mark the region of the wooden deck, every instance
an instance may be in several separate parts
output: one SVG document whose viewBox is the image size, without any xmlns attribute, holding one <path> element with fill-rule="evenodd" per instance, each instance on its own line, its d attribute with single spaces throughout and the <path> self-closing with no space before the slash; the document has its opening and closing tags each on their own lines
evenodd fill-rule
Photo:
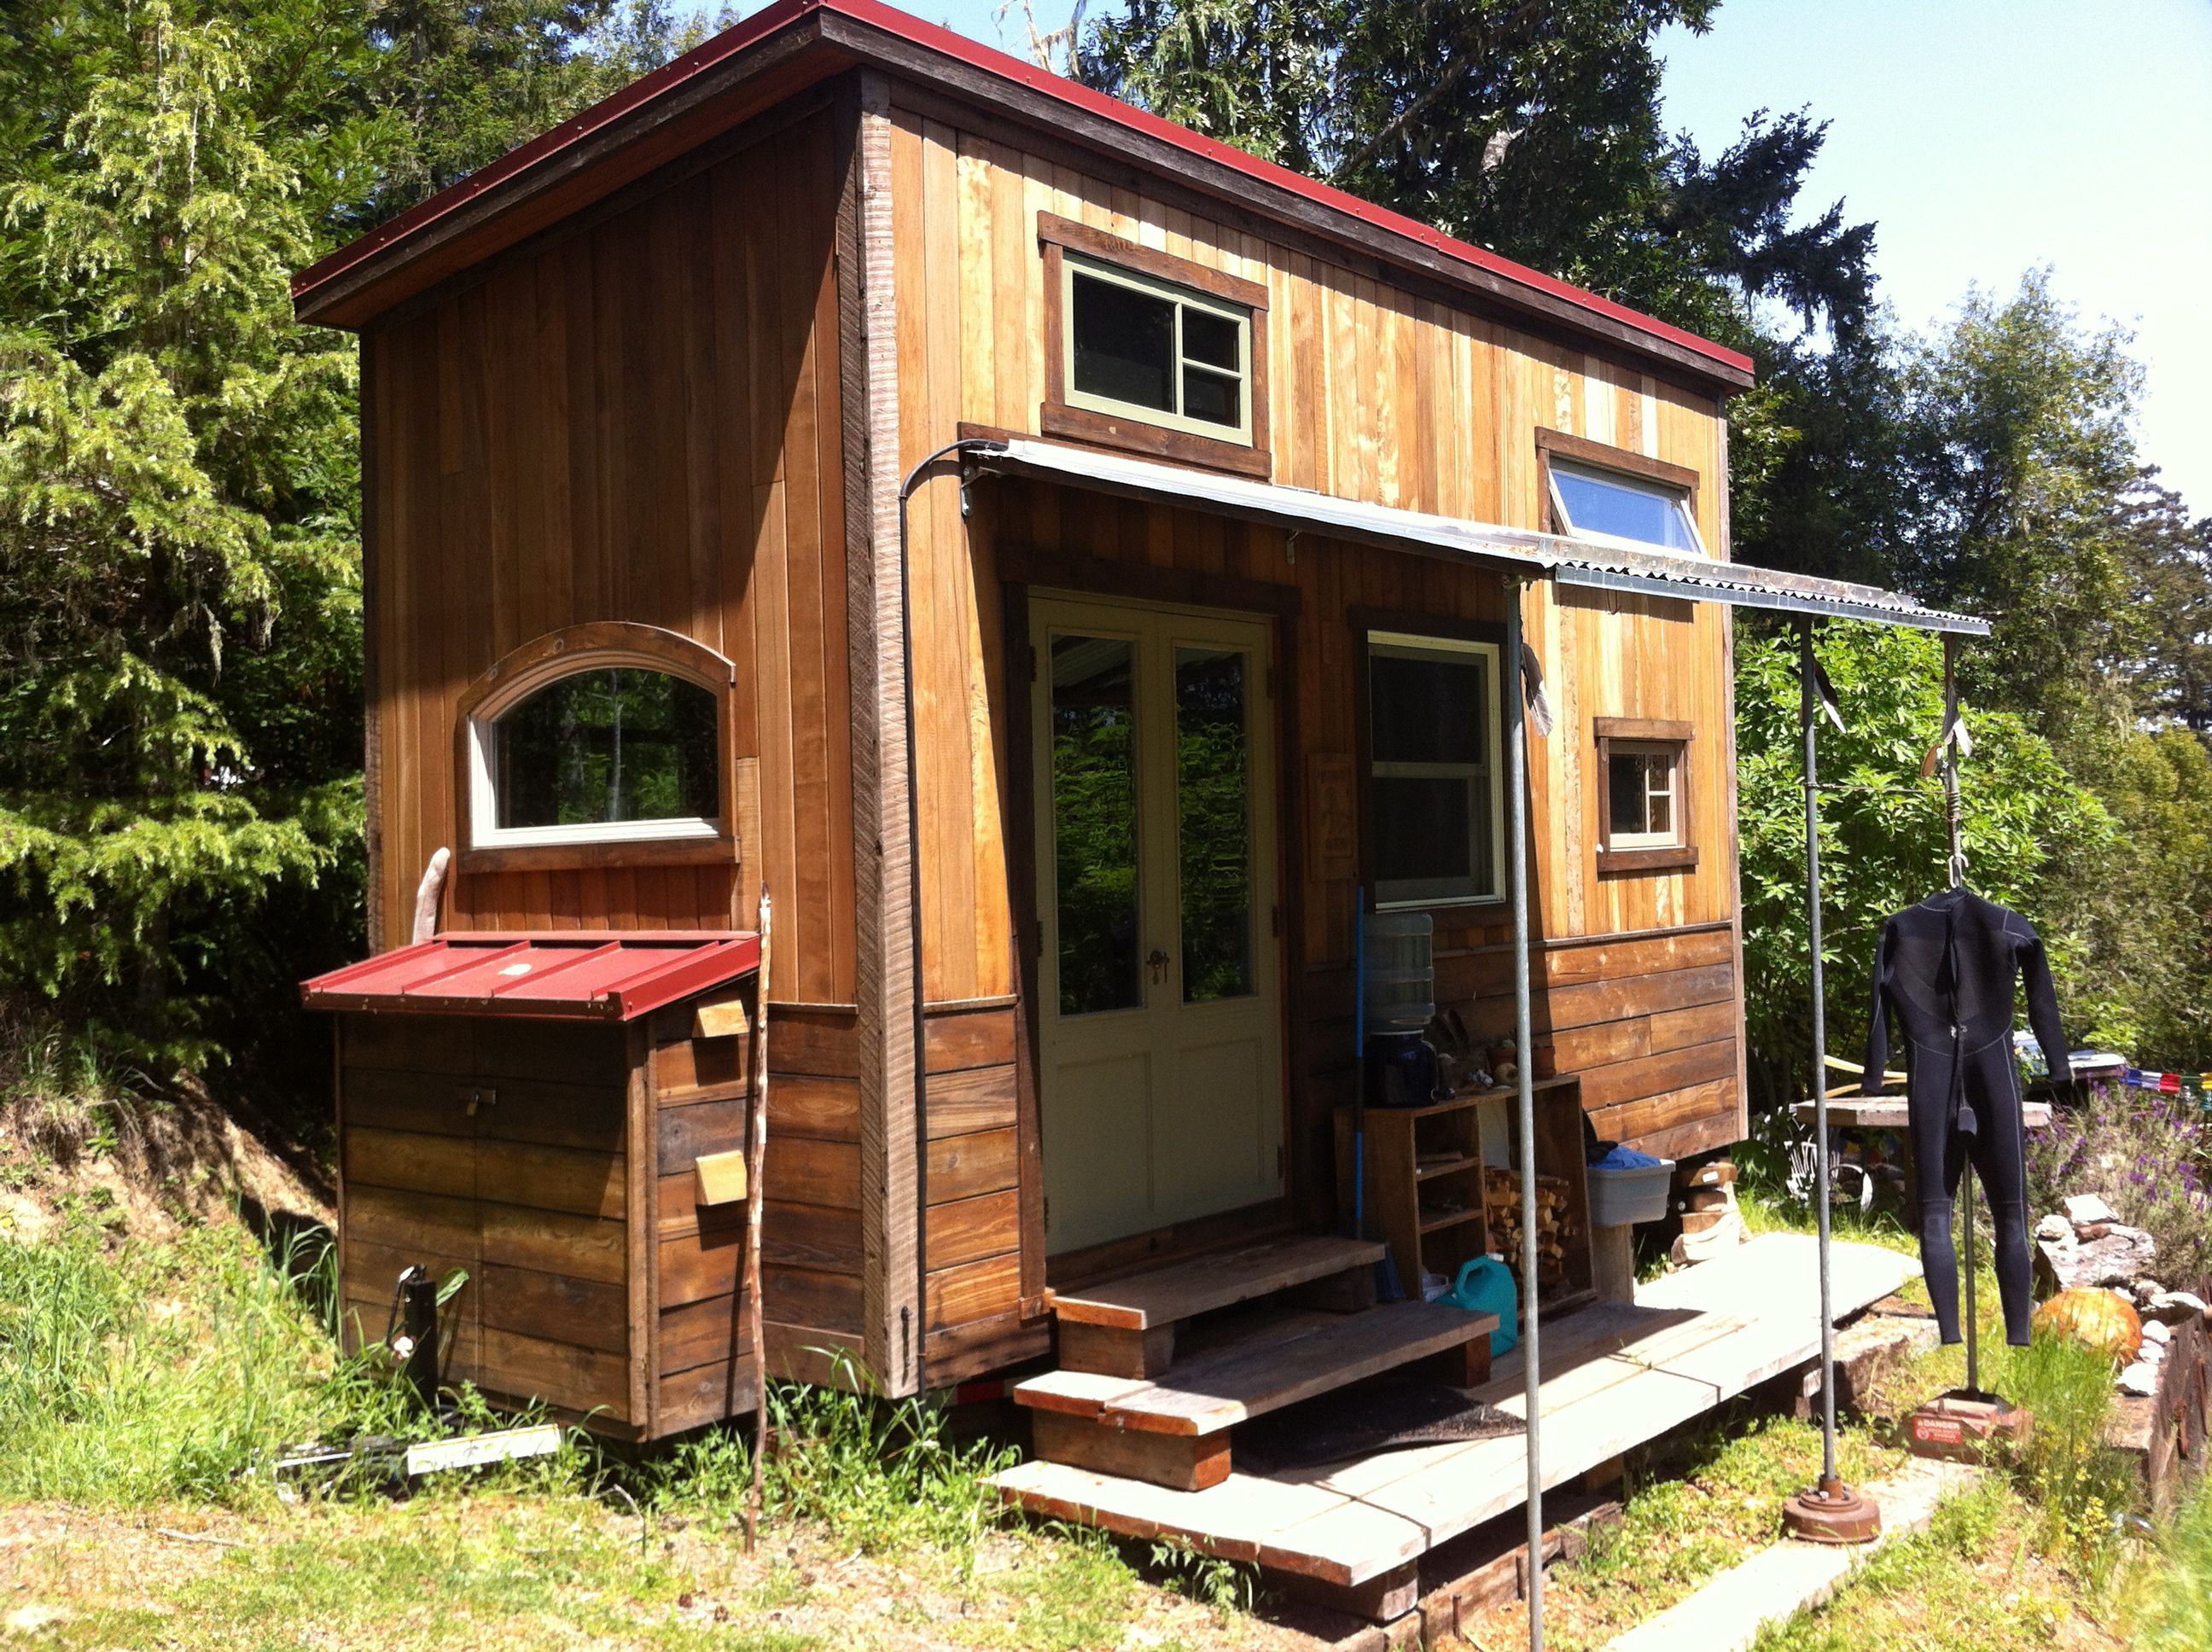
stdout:
<svg viewBox="0 0 2212 1652">
<path fill-rule="evenodd" d="M 1176 1536 L 1206 1552 L 1352 1589 L 1405 1570 L 1431 1547 L 1523 1502 L 1526 1474 L 1523 1439 L 1498 1438 L 1389 1452 L 1346 1463 L 1267 1476 L 1236 1473 L 1206 1491 L 1182 1492 L 1054 1463 L 1022 1462 L 996 1477 L 1003 1495 L 1035 1512 L 1139 1537 Z M 1546 1486 L 1557 1485 L 1706 1412 L 1761 1381 L 1818 1357 L 1816 1253 L 1809 1238 L 1775 1234 L 1639 1291 L 1638 1303 L 1591 1307 L 1544 1330 L 1541 1463 Z M 1887 1295 L 1918 1272 L 1910 1258 L 1872 1246 L 1834 1246 L 1833 1303 L 1839 1318 Z M 1491 1382 L 1474 1394 L 1517 1415 L 1525 1406 L 1518 1352 L 1501 1359 Z"/>
</svg>

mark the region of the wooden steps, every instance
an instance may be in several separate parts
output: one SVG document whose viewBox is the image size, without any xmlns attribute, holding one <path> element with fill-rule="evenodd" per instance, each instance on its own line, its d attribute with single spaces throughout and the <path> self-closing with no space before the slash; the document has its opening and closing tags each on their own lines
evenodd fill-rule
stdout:
<svg viewBox="0 0 2212 1652">
<path fill-rule="evenodd" d="M 1012 1397 L 1030 1412 L 1032 1452 L 1041 1460 L 1170 1489 L 1194 1491 L 1220 1484 L 1231 1472 L 1231 1432 L 1238 1423 L 1417 1361 L 1432 1361 L 1447 1378 L 1465 1387 L 1486 1379 L 1493 1316 L 1417 1301 L 1374 1306 L 1373 1267 L 1386 1254 L 1382 1243 L 1313 1236 L 1272 1239 L 1205 1255 L 1054 1298 L 1061 1369 L 1018 1384 Z M 1188 1327 L 1181 1359 L 1176 1358 L 1178 1327 Z"/>
<path fill-rule="evenodd" d="M 1143 1331 L 1173 1323 L 1381 1260 L 1387 1251 L 1382 1242 L 1322 1236 L 1260 1242 L 1201 1255 L 1115 1281 L 1051 1297 L 1052 1309 L 1059 1321 Z"/>
<path fill-rule="evenodd" d="M 1351 1608 L 1386 1582 L 1412 1579 L 1423 1554 L 1462 1532 L 1520 1505 L 1525 1495 L 1525 1441 L 1512 1436 L 1396 1449 L 1347 1462 L 1258 1476 L 1207 1458 L 1205 1478 L 1178 1486 L 1116 1468 L 1066 1459 L 1021 1462 L 995 1477 L 1003 1496 L 1043 1517 L 1076 1521 L 1137 1538 L 1178 1537 L 1203 1551 L 1338 1588 Z M 1814 1254 L 1796 1236 L 1765 1236 L 1745 1247 L 1732 1266 L 1710 1262 L 1639 1291 L 1639 1305 L 1600 1304 L 1545 1325 L 1541 1345 L 1544 1483 L 1553 1487 L 1693 1419 L 1758 1382 L 1818 1357 Z M 1908 1258 L 1872 1246 L 1836 1244 L 1834 1311 L 1842 1318 L 1887 1294 L 1918 1270 Z M 1524 1409 L 1519 1352 L 1501 1357 L 1491 1381 L 1473 1392 L 1516 1415 Z M 1223 1435 L 1158 1435 L 1128 1427 L 1095 1433 L 1200 1448 Z M 1118 1391 L 1102 1382 L 1083 1391 L 1103 1410 Z M 1188 1365 L 1155 1386 L 1188 1385 Z"/>
<path fill-rule="evenodd" d="M 1135 1380 L 1060 1370 L 1024 1381 L 1012 1395 L 1023 1406 L 1086 1418 L 1115 1428 L 1170 1435 L 1202 1436 L 1224 1431 L 1237 1424 L 1426 1357 L 1456 1350 L 1481 1337 L 1485 1351 L 1497 1318 L 1439 1303 L 1405 1301 L 1347 1315 L 1303 1312 L 1270 1315 L 1216 1351 L 1178 1363 L 1161 1379 Z"/>
<path fill-rule="evenodd" d="M 1170 1367 L 1178 1324 L 1243 1303 L 1306 1287 L 1335 1292 L 1330 1305 L 1348 1309 L 1370 1305 L 1374 1300 L 1367 1270 L 1387 1254 L 1382 1242 L 1326 1236 L 1271 1239 L 1202 1255 L 1070 1293 L 1054 1293 L 1050 1302 L 1057 1321 L 1059 1362 L 1064 1370 L 1138 1378 L 1158 1376 Z"/>
</svg>

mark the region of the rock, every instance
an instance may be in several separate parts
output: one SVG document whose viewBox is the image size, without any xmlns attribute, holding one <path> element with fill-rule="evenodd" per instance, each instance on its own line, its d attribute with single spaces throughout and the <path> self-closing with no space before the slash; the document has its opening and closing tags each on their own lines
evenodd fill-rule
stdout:
<svg viewBox="0 0 2212 1652">
<path fill-rule="evenodd" d="M 2114 1225 L 2106 1235 L 2085 1243 L 2040 1241 L 2037 1249 L 2057 1290 L 2129 1284 L 2147 1271 L 2155 1258 L 2155 1244 L 2148 1232 L 2124 1225 Z"/>
<path fill-rule="evenodd" d="M 2078 1228 L 2084 1224 L 2118 1223 L 2118 1213 L 2100 1196 L 2093 1193 L 2066 1197 L 2061 1200 L 2062 1208 L 2068 1220 Z"/>
<path fill-rule="evenodd" d="M 2161 1345 L 2169 1343 L 2172 1335 L 2172 1328 L 2168 1325 L 2154 1320 L 2145 1322 L 2142 1327 L 2146 1345 Z"/>
<path fill-rule="evenodd" d="M 2151 1397 L 2155 1394 L 2158 1383 L 2158 1370 L 2154 1365 L 2140 1361 L 2130 1365 L 2118 1375 L 2118 1385 L 2122 1393 L 2138 1397 Z"/>
<path fill-rule="evenodd" d="M 2182 1325 L 2193 1317 L 2206 1315 L 2209 1311 L 2203 1298 L 2190 1291 L 2167 1291 L 2153 1299 L 2146 1309 L 2146 1316 L 2170 1326 Z"/>
<path fill-rule="evenodd" d="M 2084 1243 L 2090 1242 L 2107 1236 L 2113 1230 L 2113 1224 L 2099 1222 L 2074 1224 L 2073 1230 L 2075 1240 Z"/>
<path fill-rule="evenodd" d="M 2147 1340 L 2139 1347 L 2136 1358 L 2142 1363 L 2154 1364 L 2161 1363 L 2168 1351 L 2167 1345 Z"/>
<path fill-rule="evenodd" d="M 2146 1305 L 2150 1302 L 2164 1293 L 2165 1289 L 2159 1282 L 2145 1278 L 2136 1280 L 2132 1286 L 2133 1293 L 2139 1303 Z"/>
<path fill-rule="evenodd" d="M 2035 1237 L 2039 1240 L 2058 1241 L 2070 1239 L 2072 1236 L 2072 1224 L 2063 1215 L 2054 1213 L 2043 1218 L 2035 1230 Z"/>
</svg>

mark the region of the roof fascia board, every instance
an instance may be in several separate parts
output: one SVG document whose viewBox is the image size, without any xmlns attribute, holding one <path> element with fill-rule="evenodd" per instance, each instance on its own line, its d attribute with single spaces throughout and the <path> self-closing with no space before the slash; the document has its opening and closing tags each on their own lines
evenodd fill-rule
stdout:
<svg viewBox="0 0 2212 1652">
<path fill-rule="evenodd" d="M 545 228 L 809 86 L 854 65 L 843 53 L 821 52 L 820 13 L 806 0 L 783 0 L 577 117 L 554 128 L 298 273 L 292 281 L 296 316 L 304 323 L 357 329 L 441 278 Z M 564 189 L 598 170 L 587 199 L 567 206 L 558 200 Z M 693 61 L 712 52 L 702 67 Z"/>
</svg>

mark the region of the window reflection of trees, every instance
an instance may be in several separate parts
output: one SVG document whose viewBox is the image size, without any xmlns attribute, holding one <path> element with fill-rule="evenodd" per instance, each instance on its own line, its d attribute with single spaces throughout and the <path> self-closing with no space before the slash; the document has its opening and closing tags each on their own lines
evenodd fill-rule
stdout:
<svg viewBox="0 0 2212 1652">
<path fill-rule="evenodd" d="M 1052 640 L 1052 772 L 1060 1013 L 1076 1014 L 1133 1006 L 1141 1000 L 1138 971 L 1139 928 L 1138 903 L 1136 740 L 1132 644 L 1121 640 L 1059 635 Z"/>
<path fill-rule="evenodd" d="M 711 819 L 720 814 L 716 697 L 708 689 L 670 674 L 637 668 L 612 667 L 563 675 L 501 716 L 496 727 L 498 825 L 502 828 L 560 826 L 661 819 Z"/>
<path fill-rule="evenodd" d="M 1178 832 L 1183 997 L 1188 1003 L 1247 995 L 1253 990 L 1250 925 L 1251 832 L 1244 654 L 1241 651 L 1183 648 L 1176 652 Z"/>
</svg>

